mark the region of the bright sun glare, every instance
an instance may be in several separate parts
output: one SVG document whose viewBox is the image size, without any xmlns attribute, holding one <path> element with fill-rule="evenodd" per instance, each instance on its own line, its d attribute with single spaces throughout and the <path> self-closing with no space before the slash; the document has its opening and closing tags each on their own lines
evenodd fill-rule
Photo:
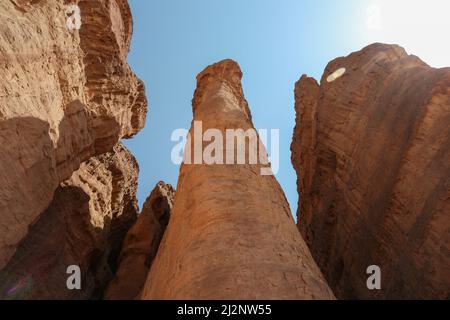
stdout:
<svg viewBox="0 0 450 320">
<path fill-rule="evenodd" d="M 370 2 L 366 9 L 367 18 L 366 22 L 367 36 L 366 42 L 376 42 L 393 43 L 401 45 L 411 54 L 417 55 L 427 63 L 434 67 L 450 67 L 450 0 L 375 0 Z"/>
</svg>

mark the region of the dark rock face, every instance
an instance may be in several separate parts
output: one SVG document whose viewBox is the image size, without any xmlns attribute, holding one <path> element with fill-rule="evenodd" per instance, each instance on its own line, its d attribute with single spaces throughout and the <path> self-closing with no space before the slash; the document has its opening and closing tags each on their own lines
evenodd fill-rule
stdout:
<svg viewBox="0 0 450 320">
<path fill-rule="evenodd" d="M 327 66 L 320 85 L 313 79 L 303 76 L 295 87 L 297 120 L 292 146 L 292 161 L 298 174 L 298 189 L 300 196 L 298 218 L 298 225 L 315 259 L 338 298 L 415 298 L 424 299 L 433 298 L 448 299 L 450 294 L 450 100 L 450 68 L 435 69 L 428 66 L 417 57 L 408 55 L 398 46 L 374 44 L 347 57 L 334 60 Z M 371 265 L 379 265 L 382 273 L 382 290 L 369 291 L 366 285 L 366 268 Z"/>
<path fill-rule="evenodd" d="M 116 261 L 126 233 L 137 218 L 137 203 L 135 195 L 137 187 L 138 167 L 134 158 L 123 146 L 117 145 L 112 152 L 96 157 L 81 165 L 80 169 L 74 173 L 71 179 L 63 183 L 57 190 L 50 206 L 30 228 L 28 235 L 20 244 L 15 254 L 6 267 L 0 271 L 0 298 L 5 299 L 98 299 L 116 270 Z M 80 266 L 83 286 L 80 290 L 68 290 L 66 283 L 68 277 L 67 268 L 72 265 Z"/>
<path fill-rule="evenodd" d="M 119 267 L 104 296 L 105 299 L 112 300 L 130 300 L 138 298 L 141 292 L 146 280 L 148 272 L 157 252 L 170 218 L 173 205 L 174 191 L 171 185 L 160 182 L 155 188 L 147 199 L 135 225 L 128 232 L 123 245 L 118 263 Z"/>
</svg>

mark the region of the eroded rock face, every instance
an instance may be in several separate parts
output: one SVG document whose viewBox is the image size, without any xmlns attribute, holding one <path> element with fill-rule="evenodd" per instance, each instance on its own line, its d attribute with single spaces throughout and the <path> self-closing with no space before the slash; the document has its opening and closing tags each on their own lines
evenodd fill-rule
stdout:
<svg viewBox="0 0 450 320">
<path fill-rule="evenodd" d="M 114 274 L 118 255 L 126 233 L 136 219 L 138 211 L 136 197 L 138 166 L 133 156 L 122 145 L 116 145 L 113 151 L 93 158 L 81 165 L 80 169 L 75 172 L 70 179 L 59 186 L 49 207 L 30 228 L 28 235 L 21 243 L 9 263 L 0 273 L 0 299 L 89 299 L 101 298 L 103 290 Z M 81 290 L 68 290 L 66 283 L 69 276 L 66 272 L 70 265 L 78 265 L 81 269 L 82 283 Z"/>
<path fill-rule="evenodd" d="M 122 248 L 119 260 L 119 266 L 114 278 L 106 291 L 104 298 L 110 300 L 130 300 L 138 298 L 145 283 L 149 269 L 157 253 L 161 241 L 169 221 L 171 214 L 173 205 L 174 191 L 171 185 L 160 182 L 155 188 L 147 199 L 135 225 L 128 232 Z"/>
<path fill-rule="evenodd" d="M 293 221 L 287 201 L 280 186 L 274 177 L 261 175 L 262 163 L 249 165 L 247 148 L 246 164 L 223 165 L 217 164 L 182 164 L 172 216 L 157 255 L 153 263 L 142 294 L 142 299 L 330 299 L 334 297 L 313 260 Z M 202 121 L 203 132 L 214 127 L 225 135 L 225 129 L 253 129 L 247 103 L 244 98 L 240 82 L 242 75 L 239 67 L 234 61 L 226 60 L 209 67 L 198 76 L 198 83 L 193 102 L 194 121 Z M 191 130 L 192 145 L 200 143 Z M 194 156 L 195 151 L 187 147 Z"/>
<path fill-rule="evenodd" d="M 132 30 L 131 14 L 126 0 L 78 0 L 81 16 L 81 30 L 68 30 L 66 11 L 69 1 L 26 0 L 0 1 L 0 3 L 0 88 L 0 142 L 2 149 L 0 160 L 0 268 L 4 267 L 14 253 L 18 244 L 27 234 L 28 228 L 48 207 L 59 184 L 70 177 L 80 164 L 92 157 L 110 151 L 120 138 L 133 136 L 144 124 L 146 112 L 146 101 L 143 84 L 131 71 L 126 61 Z"/>
<path fill-rule="evenodd" d="M 320 85 L 313 79 L 303 76 L 295 88 L 297 120 L 292 147 L 292 161 L 297 172 L 300 197 L 298 217 L 300 229 L 331 287 L 338 298 L 433 298 L 448 299 L 450 294 L 450 216 L 450 68 L 433 69 L 414 56 L 410 56 L 399 46 L 375 44 L 347 57 L 334 60 L 327 66 Z M 372 265 L 379 265 L 382 273 L 381 290 L 368 291 L 366 269 Z M 332 74 L 343 67 L 345 72 L 340 72 Z"/>
</svg>

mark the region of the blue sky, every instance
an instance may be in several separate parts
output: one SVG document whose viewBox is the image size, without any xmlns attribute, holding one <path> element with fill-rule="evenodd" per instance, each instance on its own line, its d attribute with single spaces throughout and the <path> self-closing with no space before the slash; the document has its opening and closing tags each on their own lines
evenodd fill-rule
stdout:
<svg viewBox="0 0 450 320">
<path fill-rule="evenodd" d="M 253 115 L 255 128 L 280 129 L 280 168 L 277 178 L 285 192 L 294 215 L 297 209 L 296 175 L 290 161 L 290 146 L 295 119 L 293 90 L 295 82 L 305 73 L 319 80 L 326 65 L 330 60 L 360 49 L 371 42 L 385 40 L 401 44 L 403 37 L 401 33 L 393 37 L 389 29 L 383 31 L 383 24 L 390 23 L 377 16 L 386 8 L 382 1 L 340 0 L 220 0 L 129 0 L 134 19 L 134 32 L 129 62 L 134 71 L 146 84 L 149 109 L 147 124 L 138 136 L 125 142 L 139 161 L 140 171 L 138 198 L 141 206 L 158 181 L 163 180 L 176 186 L 180 168 L 171 162 L 171 151 L 175 144 L 170 138 L 173 131 L 179 128 L 189 129 L 192 118 L 191 100 L 195 89 L 195 76 L 208 65 L 226 58 L 234 59 L 239 63 L 244 74 L 243 87 Z M 442 63 L 442 57 L 450 57 L 448 48 L 441 49 L 438 63 Z M 410 48 L 419 50 L 412 39 Z M 374 14 L 381 24 L 373 24 Z M 412 23 L 421 27 L 420 23 L 411 19 Z M 401 13 L 396 19 L 407 19 L 408 15 L 402 18 Z M 402 25 L 397 25 L 396 30 L 402 30 Z M 445 32 L 442 39 L 449 39 Z M 410 24 L 404 34 L 411 30 Z M 375 3 L 375 9 L 369 6 Z"/>
</svg>

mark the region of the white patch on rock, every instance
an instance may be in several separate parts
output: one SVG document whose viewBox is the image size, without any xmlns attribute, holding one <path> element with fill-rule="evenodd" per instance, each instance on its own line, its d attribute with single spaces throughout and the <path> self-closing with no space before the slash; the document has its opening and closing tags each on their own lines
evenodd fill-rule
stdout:
<svg viewBox="0 0 450 320">
<path fill-rule="evenodd" d="M 344 75 L 346 71 L 346 68 L 340 68 L 327 77 L 327 82 L 330 83 L 336 80 Z"/>
</svg>

